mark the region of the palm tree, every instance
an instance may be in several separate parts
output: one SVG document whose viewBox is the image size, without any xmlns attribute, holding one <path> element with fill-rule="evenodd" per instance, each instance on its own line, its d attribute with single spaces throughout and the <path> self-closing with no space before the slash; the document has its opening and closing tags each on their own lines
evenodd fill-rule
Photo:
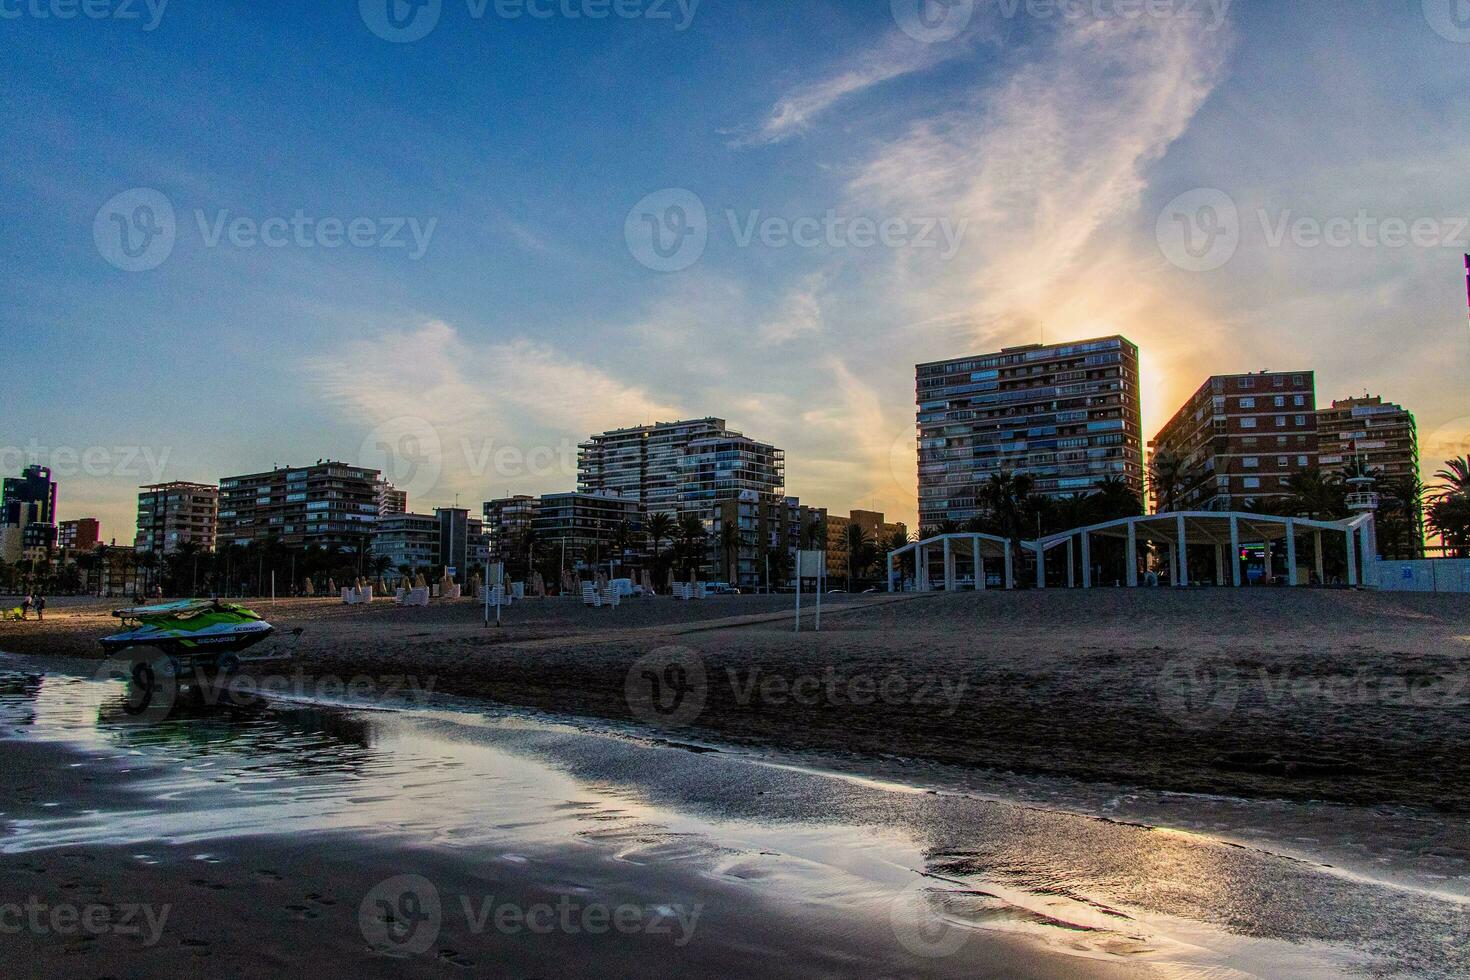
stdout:
<svg viewBox="0 0 1470 980">
<path fill-rule="evenodd" d="M 682 559 L 686 573 L 695 572 L 704 559 L 708 546 L 707 534 L 699 518 L 691 514 L 685 516 L 680 520 L 677 531 L 677 548 Z"/>
<path fill-rule="evenodd" d="M 1431 488 L 1434 500 L 1452 496 L 1470 497 L 1470 456 L 1446 460 L 1443 468 L 1433 475 L 1440 482 Z"/>
<path fill-rule="evenodd" d="M 667 512 L 659 512 L 651 515 L 646 523 L 646 532 L 653 548 L 653 563 L 655 572 L 661 571 L 661 541 L 673 541 L 678 529 L 674 520 Z"/>
<path fill-rule="evenodd" d="M 861 524 L 854 520 L 849 522 L 843 531 L 843 541 L 846 553 L 847 575 L 846 588 L 850 593 L 853 589 L 854 573 L 864 571 L 872 562 L 873 543 L 867 531 Z"/>
<path fill-rule="evenodd" d="M 1172 452 L 1163 450 L 1154 452 L 1149 461 L 1148 488 L 1157 512 L 1162 513 L 1176 510 L 1190 483 L 1189 475 L 1183 458 Z"/>
<path fill-rule="evenodd" d="M 1428 507 L 1426 525 L 1440 535 L 1446 550 L 1446 557 L 1465 557 L 1470 549 L 1470 496 L 1463 494 L 1443 494 Z"/>
<path fill-rule="evenodd" d="M 737 585 L 738 571 L 737 564 L 741 542 L 740 530 L 737 524 L 725 520 L 722 524 L 719 543 L 722 557 L 724 561 L 727 582 L 732 585 Z"/>
<path fill-rule="evenodd" d="M 1346 485 L 1338 475 L 1314 467 L 1291 474 L 1288 480 L 1288 495 L 1279 508 L 1293 516 L 1302 516 L 1320 520 L 1336 520 L 1347 516 L 1350 512 L 1346 505 Z"/>
<path fill-rule="evenodd" d="M 825 521 L 817 517 L 805 525 L 800 531 L 800 542 L 802 550 L 825 550 L 827 543 L 827 530 Z"/>
</svg>

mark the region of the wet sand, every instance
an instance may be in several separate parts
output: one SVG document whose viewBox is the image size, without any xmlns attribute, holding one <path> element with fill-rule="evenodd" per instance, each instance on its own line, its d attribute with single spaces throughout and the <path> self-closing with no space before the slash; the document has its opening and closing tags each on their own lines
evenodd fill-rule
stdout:
<svg viewBox="0 0 1470 980">
<path fill-rule="evenodd" d="M 186 976 L 212 969 L 231 976 L 469 975 L 1171 977 L 1461 976 L 1470 964 L 1470 925 L 1464 903 L 1197 836 L 809 771 L 738 754 L 581 730 L 512 713 L 368 710 L 250 701 L 209 709 L 175 703 L 164 717 L 129 712 L 125 685 L 16 669 L 13 662 L 0 676 L 0 827 L 0 905 L 153 907 L 158 940 L 104 933 L 93 939 L 41 928 L 6 937 L 20 976 Z M 627 909 L 627 931 L 588 931 L 587 909 Z M 511 909 L 498 927 L 485 911 Z"/>
<path fill-rule="evenodd" d="M 1470 597 L 1276 589 L 1174 593 L 1166 590 L 829 597 L 823 633 L 791 633 L 791 597 L 733 597 L 688 603 L 665 599 L 630 602 L 616 610 L 588 610 L 571 601 L 533 600 L 505 610 L 503 628 L 485 630 L 473 601 L 407 611 L 385 603 L 349 608 L 330 600 L 281 601 L 268 615 L 282 627 L 303 626 L 299 667 L 314 678 L 393 677 L 429 689 L 545 711 L 661 728 L 673 735 L 874 760 L 910 760 L 1028 776 L 1054 776 L 1162 791 L 1470 812 L 1470 617 Z M 0 625 L 0 650 L 90 658 L 110 624 L 100 603 L 53 609 L 46 623 Z M 630 700 L 629 680 L 649 672 L 673 657 L 702 676 L 697 711 L 660 712 Z"/>
</svg>

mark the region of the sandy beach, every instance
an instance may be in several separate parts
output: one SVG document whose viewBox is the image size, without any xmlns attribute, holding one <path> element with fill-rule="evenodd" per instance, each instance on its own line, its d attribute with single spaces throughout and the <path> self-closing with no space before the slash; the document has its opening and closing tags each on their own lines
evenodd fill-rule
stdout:
<svg viewBox="0 0 1470 980">
<path fill-rule="evenodd" d="M 504 611 L 502 628 L 484 629 L 477 604 L 466 601 L 405 610 L 386 603 L 351 608 L 327 599 L 253 603 L 281 628 L 305 627 L 292 669 L 309 679 L 395 678 L 396 686 L 656 729 L 668 735 L 878 760 L 914 760 L 1025 775 L 1049 775 L 1172 791 L 1361 804 L 1395 804 L 1455 813 L 1470 811 L 1470 600 L 1460 596 L 1305 590 L 1121 591 L 827 597 L 822 633 L 792 633 L 791 597 L 732 597 L 689 603 L 657 598 L 602 611 L 559 600 L 531 600 Z M 53 607 L 45 623 L 0 624 L 0 651 L 92 659 L 111 624 L 104 603 L 94 600 Z M 647 696 L 677 697 L 682 692 L 651 687 L 671 663 L 698 680 L 673 711 L 656 711 Z"/>
</svg>

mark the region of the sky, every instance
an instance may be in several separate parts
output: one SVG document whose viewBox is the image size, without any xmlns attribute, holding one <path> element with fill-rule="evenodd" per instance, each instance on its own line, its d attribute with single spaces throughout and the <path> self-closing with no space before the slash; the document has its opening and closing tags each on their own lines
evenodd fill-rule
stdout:
<svg viewBox="0 0 1470 980">
<path fill-rule="evenodd" d="M 915 511 L 914 364 L 1026 344 L 1121 333 L 1141 346 L 1145 440 L 1210 373 L 1315 369 L 1319 403 L 1372 391 L 1415 411 L 1427 464 L 1470 450 L 1469 341 L 1463 252 L 1470 252 L 1469 12 L 1456 0 L 1308 4 L 1237 0 L 751 0 L 240 0 L 1 0 L 0 162 L 0 475 L 35 461 L 54 467 L 62 519 L 99 516 L 105 537 L 130 540 L 138 484 L 219 477 L 330 458 L 379 466 L 409 490 L 411 509 L 574 488 L 576 443 L 603 429 L 710 414 L 785 450 L 787 492 L 839 513 L 860 506 L 912 522 Z"/>
</svg>

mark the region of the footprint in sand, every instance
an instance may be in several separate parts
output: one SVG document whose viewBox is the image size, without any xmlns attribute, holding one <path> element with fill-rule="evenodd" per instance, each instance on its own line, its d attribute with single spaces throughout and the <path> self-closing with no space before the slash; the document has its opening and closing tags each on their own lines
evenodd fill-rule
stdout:
<svg viewBox="0 0 1470 980">
<path fill-rule="evenodd" d="M 437 958 L 441 961 L 463 968 L 469 968 L 474 965 L 474 961 L 452 949 L 447 948 L 439 950 Z"/>
<path fill-rule="evenodd" d="M 281 876 L 274 871 L 261 869 L 256 869 L 255 875 L 265 880 L 270 881 L 277 882 L 282 880 Z"/>
<path fill-rule="evenodd" d="M 307 921 L 321 918 L 321 913 L 311 909 L 307 906 L 296 904 L 284 906 L 286 912 L 294 919 L 298 921 Z"/>
</svg>

